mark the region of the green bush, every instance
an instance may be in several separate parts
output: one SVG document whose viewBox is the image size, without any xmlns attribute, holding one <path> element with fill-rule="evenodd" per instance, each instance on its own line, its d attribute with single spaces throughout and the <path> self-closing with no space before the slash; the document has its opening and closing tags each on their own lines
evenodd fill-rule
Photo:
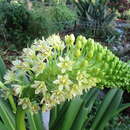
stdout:
<svg viewBox="0 0 130 130">
<path fill-rule="evenodd" d="M 31 18 L 29 11 L 25 8 L 23 4 L 19 3 L 10 3 L 3 1 L 1 1 L 0 4 L 0 27 L 1 25 L 0 31 L 0 35 L 2 39 L 5 39 L 10 42 L 16 45 L 17 48 L 21 48 L 21 47 L 26 45 L 27 40 L 29 40 L 29 37 L 27 33 L 28 28 L 30 20 L 30 16 Z"/>
<path fill-rule="evenodd" d="M 70 9 L 65 5 L 46 6 L 42 5 L 38 5 L 34 7 L 32 13 L 32 22 L 30 24 L 30 29 L 29 29 L 33 35 L 34 36 L 40 37 L 44 36 L 46 37 L 51 34 L 60 32 L 65 31 L 63 30 L 69 28 L 73 27 L 74 23 L 74 21 L 75 21 L 77 17 L 75 12 Z"/>
<path fill-rule="evenodd" d="M 41 38 L 42 36 L 46 37 L 53 33 L 56 33 L 61 32 L 65 29 L 72 27 L 73 27 L 74 22 L 76 19 L 76 13 L 70 9 L 65 5 L 45 6 L 41 4 L 35 4 L 32 8 L 32 10 L 28 10 L 24 4 L 20 3 L 10 3 L 2 1 L 0 3 L 0 39 L 5 42 L 5 41 L 11 44 L 16 46 L 16 48 L 20 49 L 27 46 L 27 42 L 29 44 L 31 44 L 33 40 L 37 38 Z"/>
<path fill-rule="evenodd" d="M 66 0 L 44 0 L 44 2 L 52 4 L 57 4 L 62 3 L 66 3 Z"/>
<path fill-rule="evenodd" d="M 31 12 L 31 17 L 32 15 L 31 21 L 29 26 L 29 30 L 28 30 L 32 35 L 33 39 L 37 38 L 38 36 L 39 38 L 43 36 L 48 36 L 50 31 L 51 31 L 51 27 L 52 29 L 53 27 L 50 15 L 48 18 L 48 9 L 44 7 L 40 6 L 35 6 Z"/>
<path fill-rule="evenodd" d="M 64 5 L 59 5 L 52 7 L 50 10 L 50 14 L 49 14 L 52 18 L 52 20 L 55 26 L 56 31 L 63 31 L 63 30 L 68 28 L 73 27 L 75 20 L 77 19 L 76 12 L 73 11 L 66 6 Z"/>
</svg>

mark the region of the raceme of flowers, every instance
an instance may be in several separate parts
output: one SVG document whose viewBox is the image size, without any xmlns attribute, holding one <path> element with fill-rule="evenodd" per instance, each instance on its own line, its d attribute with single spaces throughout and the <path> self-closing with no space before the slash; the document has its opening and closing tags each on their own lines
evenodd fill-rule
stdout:
<svg viewBox="0 0 130 130">
<path fill-rule="evenodd" d="M 43 111 L 46 111 L 66 100 L 69 100 L 77 96 L 82 94 L 84 90 L 86 91 L 93 87 L 99 86 L 101 89 L 105 85 L 110 86 L 125 87 L 126 85 L 130 85 L 130 67 L 125 63 L 121 61 L 110 52 L 107 48 L 103 48 L 100 44 L 95 42 L 91 39 L 87 39 L 82 36 L 78 36 L 76 40 L 73 34 L 65 36 L 64 40 L 61 39 L 59 35 L 53 35 L 46 39 L 42 38 L 41 40 L 35 40 L 32 46 L 28 48 L 23 49 L 22 55 L 16 60 L 12 62 L 13 66 L 6 74 L 4 77 L 5 82 L 0 84 L 3 95 L 10 96 L 8 95 L 13 95 L 17 97 L 18 105 L 25 109 L 30 109 L 34 112 L 40 109 L 41 105 Z"/>
</svg>

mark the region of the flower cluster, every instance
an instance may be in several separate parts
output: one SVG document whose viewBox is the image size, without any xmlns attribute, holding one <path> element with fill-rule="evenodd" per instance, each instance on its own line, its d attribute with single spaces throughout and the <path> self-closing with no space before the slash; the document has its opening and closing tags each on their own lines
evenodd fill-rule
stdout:
<svg viewBox="0 0 130 130">
<path fill-rule="evenodd" d="M 42 38 L 41 40 L 36 40 L 33 45 L 29 48 L 23 49 L 23 54 L 17 60 L 13 61 L 13 67 L 8 71 L 4 77 L 5 81 L 4 84 L 0 83 L 1 88 L 5 88 L 2 86 L 7 86 L 8 95 L 11 94 L 18 98 L 18 104 L 24 109 L 31 109 L 32 111 L 36 111 L 40 109 L 40 106 L 42 106 L 42 110 L 45 111 L 50 109 L 56 105 L 67 100 L 69 100 L 83 93 L 83 91 L 87 91 L 91 88 L 96 86 L 98 83 L 98 86 L 109 85 L 118 85 L 115 81 L 120 77 L 116 74 L 120 71 L 120 75 L 124 73 L 123 64 L 125 67 L 125 63 L 122 62 L 109 51 L 105 48 L 102 47 L 99 43 L 95 43 L 92 39 L 87 39 L 82 36 L 78 36 L 76 40 L 73 34 L 65 36 L 64 41 L 57 35 L 53 35 L 46 39 Z M 120 80 L 128 84 L 130 83 L 128 80 L 130 76 L 127 72 L 125 78 L 124 77 Z M 125 73 L 130 68 L 126 65 Z M 117 70 L 117 72 L 114 71 Z M 111 81 L 112 82 L 106 82 Z"/>
</svg>

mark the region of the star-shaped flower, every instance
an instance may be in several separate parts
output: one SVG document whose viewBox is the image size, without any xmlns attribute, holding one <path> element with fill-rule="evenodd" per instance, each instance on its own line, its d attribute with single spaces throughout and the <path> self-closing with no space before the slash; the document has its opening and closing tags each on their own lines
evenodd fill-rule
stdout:
<svg viewBox="0 0 130 130">
<path fill-rule="evenodd" d="M 69 78 L 68 75 L 58 75 L 58 79 L 52 82 L 57 85 L 58 85 L 59 90 L 63 90 L 65 87 L 65 89 L 69 89 L 71 84 L 72 84 L 72 82 Z"/>
<path fill-rule="evenodd" d="M 61 70 L 62 73 L 65 73 L 67 71 L 71 71 L 72 70 L 73 60 L 72 62 L 68 56 L 67 56 L 64 58 L 60 56 L 59 59 L 60 63 L 57 64 L 57 65 Z"/>
</svg>

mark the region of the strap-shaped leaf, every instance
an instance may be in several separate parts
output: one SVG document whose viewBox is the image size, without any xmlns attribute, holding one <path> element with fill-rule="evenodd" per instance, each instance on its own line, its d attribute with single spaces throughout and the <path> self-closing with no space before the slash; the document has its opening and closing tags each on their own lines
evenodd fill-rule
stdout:
<svg viewBox="0 0 130 130">
<path fill-rule="evenodd" d="M 0 120 L 0 130 L 10 130 L 6 124 L 3 124 Z"/>
<path fill-rule="evenodd" d="M 71 128 L 74 121 L 79 111 L 82 104 L 83 100 L 79 98 L 75 98 L 77 99 L 72 100 L 68 109 L 66 113 L 65 114 L 64 120 L 62 124 L 62 127 L 58 130 L 70 130 L 70 128 Z"/>
<path fill-rule="evenodd" d="M 0 116 L 2 120 L 4 123 L 5 124 L 7 125 L 10 130 L 15 130 L 15 118 L 8 105 L 4 103 L 6 102 L 1 99 L 0 100 Z"/>
<path fill-rule="evenodd" d="M 6 71 L 6 67 L 0 55 L 0 80 L 3 80 L 4 75 Z"/>
<path fill-rule="evenodd" d="M 115 112 L 118 108 L 121 102 L 123 91 L 122 90 L 118 90 L 118 91 L 115 95 L 113 99 L 107 109 L 100 121 L 99 126 L 98 124 L 98 129 L 96 130 L 103 130 L 107 124 L 109 120 L 113 117 L 113 115 L 109 113 L 113 113 L 114 110 Z"/>
<path fill-rule="evenodd" d="M 67 112 L 68 109 L 71 102 L 68 102 L 67 101 L 63 104 L 63 106 L 60 108 L 60 111 L 58 111 L 55 119 L 52 116 L 50 117 L 51 119 L 50 119 L 50 130 L 58 129 L 59 127 L 61 127 L 61 124 L 63 121 L 66 112 Z M 53 111 L 51 110 L 51 115 L 54 115 L 55 113 L 53 113 L 54 112 L 57 111 L 57 108 L 53 108 L 56 109 L 56 110 L 53 110 Z M 61 106 L 61 104 L 55 107 L 58 107 L 59 108 Z M 52 113 L 53 113 L 53 114 Z M 52 119 L 53 118 L 53 119 Z M 52 122 L 53 121 L 53 122 Z"/>
<path fill-rule="evenodd" d="M 27 118 L 29 125 L 29 130 L 44 130 L 42 119 L 41 112 L 34 114 L 29 113 L 31 112 L 27 112 Z"/>
<path fill-rule="evenodd" d="M 81 130 L 81 128 L 83 128 L 85 122 L 87 122 L 87 119 L 88 115 L 92 108 L 94 103 L 97 98 L 97 97 L 99 94 L 99 89 L 95 88 L 92 89 L 83 95 L 85 96 L 82 97 L 83 101 L 82 106 L 81 105 L 80 110 L 76 117 L 72 127 L 71 129 L 74 130 Z"/>
<path fill-rule="evenodd" d="M 83 107 L 78 114 L 75 120 L 71 129 L 72 130 L 81 130 L 84 124 L 85 121 L 86 123 L 88 112 L 89 114 L 88 109 L 89 108 L 85 108 Z"/>
<path fill-rule="evenodd" d="M 116 89 L 111 89 L 107 94 L 104 99 L 98 110 L 94 121 L 91 127 L 92 130 L 103 130 L 106 124 L 111 118 L 111 114 L 109 113 L 111 113 L 118 108 L 118 107 L 120 103 L 123 92 L 122 90 Z"/>
</svg>

